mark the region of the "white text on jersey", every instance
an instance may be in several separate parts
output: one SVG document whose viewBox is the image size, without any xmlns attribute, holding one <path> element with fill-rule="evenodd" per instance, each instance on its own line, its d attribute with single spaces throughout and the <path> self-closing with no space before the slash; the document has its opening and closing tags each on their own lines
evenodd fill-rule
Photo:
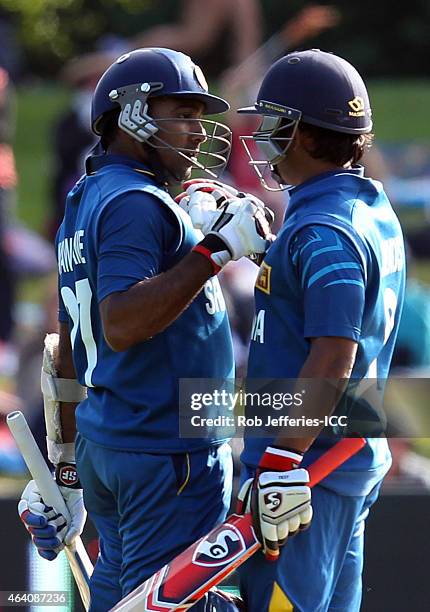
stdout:
<svg viewBox="0 0 430 612">
<path fill-rule="evenodd" d="M 85 264 L 86 260 L 83 254 L 84 243 L 83 242 L 85 230 L 77 230 L 73 237 L 66 238 L 58 243 L 58 263 L 59 275 L 63 272 L 69 272 L 73 271 L 74 266 L 80 264 Z"/>
<path fill-rule="evenodd" d="M 404 253 L 403 240 L 401 236 L 397 236 L 383 241 L 381 245 L 382 264 L 381 275 L 383 277 L 393 273 L 400 272 L 404 266 Z"/>
<path fill-rule="evenodd" d="M 217 312 L 224 312 L 226 308 L 224 297 L 218 279 L 215 277 L 209 279 L 204 286 L 204 293 L 208 301 L 206 304 L 206 309 L 209 314 L 213 315 Z"/>
<path fill-rule="evenodd" d="M 262 309 L 255 315 L 252 328 L 251 336 L 251 340 L 258 342 L 262 344 L 264 343 L 264 333 L 265 315 L 265 311 L 266 310 Z"/>
</svg>

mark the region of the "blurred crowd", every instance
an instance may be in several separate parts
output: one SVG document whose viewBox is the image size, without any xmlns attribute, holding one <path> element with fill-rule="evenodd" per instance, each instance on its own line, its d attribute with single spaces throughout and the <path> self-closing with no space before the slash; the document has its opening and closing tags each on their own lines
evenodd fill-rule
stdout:
<svg viewBox="0 0 430 612">
<path fill-rule="evenodd" d="M 3 416 L 14 409 L 23 409 L 43 451 L 44 441 L 43 405 L 39 387 L 42 346 L 45 333 L 56 331 L 57 301 L 53 241 L 64 211 L 65 196 L 82 172 L 86 154 L 96 142 L 90 128 L 90 104 L 92 92 L 100 76 L 116 57 L 129 49 L 146 46 L 171 47 L 189 54 L 206 70 L 215 54 L 222 52 L 225 59 L 224 70 L 216 75 L 219 93 L 228 99 L 233 109 L 249 103 L 254 97 L 264 71 L 271 62 L 291 49 L 311 47 L 313 38 L 324 30 L 339 27 L 343 17 L 333 6 L 313 4 L 305 5 L 266 40 L 260 0 L 205 0 L 205 20 L 196 29 L 195 16 L 201 12 L 201 0 L 182 0 L 180 13 L 175 23 L 160 23 L 127 40 L 110 34 L 101 39 L 88 54 L 74 58 L 66 63 L 58 78 L 70 89 L 70 102 L 63 114 L 52 123 L 51 144 L 53 161 L 50 205 L 46 209 L 45 236 L 36 235 L 19 223 L 17 214 L 16 191 L 18 180 L 13 147 L 14 127 L 16 122 L 14 77 L 19 71 L 19 49 L 10 26 L 0 18 L 0 34 L 2 41 L 0 58 L 0 474 L 21 474 L 24 468 L 5 427 Z M 430 243 L 424 236 L 417 248 L 417 237 L 411 236 L 409 278 L 405 305 L 393 367 L 403 374 L 418 368 L 427 376 L 430 369 L 430 288 L 414 276 L 413 256 L 430 257 Z M 244 376 L 253 314 L 253 287 L 257 272 L 256 266 L 247 259 L 226 266 L 221 276 L 233 331 L 238 376 Z M 231 111 L 227 119 L 233 133 L 232 155 L 223 180 L 241 190 L 251 192 L 262 198 L 275 211 L 275 230 L 279 229 L 288 200 L 288 192 L 274 193 L 263 191 L 240 146 L 238 135 L 253 131 L 253 118 L 240 116 Z M 417 461 L 425 475 L 416 485 L 430 491 L 430 461 L 415 453 L 411 440 L 397 438 L 392 445 L 396 456 L 388 488 L 394 483 L 410 483 L 409 474 L 416 474 Z M 45 299 L 40 305 L 16 299 L 20 282 L 30 280 L 43 283 Z M 381 150 L 376 146 L 366 161 L 372 177 L 390 180 Z"/>
</svg>

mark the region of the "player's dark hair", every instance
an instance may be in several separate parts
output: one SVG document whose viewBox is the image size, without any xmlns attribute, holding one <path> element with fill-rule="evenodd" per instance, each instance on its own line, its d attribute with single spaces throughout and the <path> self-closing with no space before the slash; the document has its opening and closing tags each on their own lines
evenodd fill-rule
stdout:
<svg viewBox="0 0 430 612">
<path fill-rule="evenodd" d="M 120 109 L 116 109 L 109 112 L 105 113 L 100 121 L 99 126 L 101 137 L 101 144 L 104 150 L 108 150 L 109 147 L 113 141 L 117 132 L 118 128 L 118 120 L 120 112 Z"/>
<path fill-rule="evenodd" d="M 319 159 L 341 166 L 349 162 L 353 164 L 357 163 L 362 157 L 366 149 L 370 148 L 373 140 L 373 133 L 363 134 L 351 134 L 339 132 L 316 126 L 300 121 L 299 128 L 312 138 L 313 146 L 308 151 L 312 158 Z"/>
</svg>

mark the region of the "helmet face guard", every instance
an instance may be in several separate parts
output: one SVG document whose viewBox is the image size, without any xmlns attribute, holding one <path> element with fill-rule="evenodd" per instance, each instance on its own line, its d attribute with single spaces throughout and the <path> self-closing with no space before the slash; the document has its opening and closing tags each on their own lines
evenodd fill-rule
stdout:
<svg viewBox="0 0 430 612">
<path fill-rule="evenodd" d="M 193 168 L 197 168 L 216 178 L 221 174 L 227 164 L 231 147 L 231 130 L 225 125 L 216 121 L 205 119 L 193 119 L 181 118 L 180 121 L 192 125 L 198 122 L 202 127 L 202 131 L 186 130 L 186 134 L 199 136 L 204 135 L 205 139 L 202 150 L 199 149 L 197 156 L 195 149 L 181 148 L 175 148 L 164 139 L 162 135 L 178 133 L 168 126 L 179 119 L 174 117 L 153 119 L 148 112 L 148 97 L 156 98 L 156 92 L 162 90 L 163 83 L 144 83 L 131 85 L 113 90 L 109 94 L 110 101 L 117 103 L 121 109 L 118 120 L 119 128 L 138 141 L 147 144 L 155 149 L 170 149 L 188 161 Z M 193 98 L 193 94 L 189 93 L 188 97 Z M 173 94 L 172 97 L 180 97 Z"/>
<path fill-rule="evenodd" d="M 256 173 L 263 187 L 270 191 L 281 191 L 289 187 L 282 184 L 275 170 L 275 166 L 283 159 L 293 140 L 301 117 L 301 112 L 295 109 L 273 104 L 263 100 L 253 110 L 253 114 L 262 113 L 262 121 L 258 129 L 251 135 L 239 137 L 249 158 L 249 163 Z M 256 144 L 260 153 L 260 159 L 256 159 L 255 155 L 249 145 L 250 140 Z M 271 187 L 268 181 L 271 176 L 278 183 L 279 187 Z M 269 109 L 273 109 L 273 114 L 269 114 Z"/>
</svg>

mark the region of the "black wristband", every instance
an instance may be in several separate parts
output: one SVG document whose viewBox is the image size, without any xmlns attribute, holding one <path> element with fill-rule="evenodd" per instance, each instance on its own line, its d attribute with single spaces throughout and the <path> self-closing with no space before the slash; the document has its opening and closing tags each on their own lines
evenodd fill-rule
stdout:
<svg viewBox="0 0 430 612">
<path fill-rule="evenodd" d="M 209 234 L 203 238 L 203 239 L 199 244 L 213 253 L 224 251 L 228 251 L 232 255 L 231 251 L 226 244 L 221 238 L 214 234 Z"/>
<path fill-rule="evenodd" d="M 71 463 L 67 463 L 61 462 L 56 466 L 55 471 L 55 477 L 56 483 L 60 486 L 66 487 L 74 489 L 81 489 L 82 487 L 81 483 L 80 483 L 76 468 L 76 464 Z"/>
</svg>

